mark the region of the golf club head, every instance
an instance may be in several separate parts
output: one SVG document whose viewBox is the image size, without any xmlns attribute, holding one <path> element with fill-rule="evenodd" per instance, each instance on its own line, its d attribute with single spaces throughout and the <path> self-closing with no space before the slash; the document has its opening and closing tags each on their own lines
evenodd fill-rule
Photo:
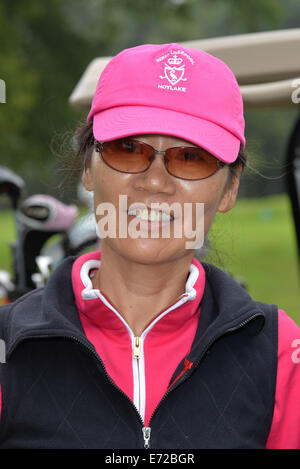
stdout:
<svg viewBox="0 0 300 469">
<path fill-rule="evenodd" d="M 95 246 L 95 249 L 100 249 L 101 240 L 99 238 L 97 234 L 95 217 L 93 213 L 88 213 L 75 222 L 71 228 L 69 229 L 64 238 L 64 248 L 66 255 L 77 255 L 85 249 L 90 247 Z"/>
<path fill-rule="evenodd" d="M 32 289 L 36 287 L 36 282 L 33 281 L 32 276 L 37 270 L 36 258 L 40 255 L 41 250 L 50 237 L 56 234 L 64 234 L 73 224 L 78 212 L 76 205 L 67 205 L 48 195 L 38 194 L 30 197 L 24 200 L 16 214 L 17 225 L 18 229 L 18 245 L 15 251 L 15 262 L 14 260 L 16 279 L 16 283 L 21 290 L 27 288 Z"/>
<path fill-rule="evenodd" d="M 36 288 L 40 288 L 44 286 L 45 284 L 44 280 L 42 276 L 39 272 L 36 272 L 31 275 L 31 279 Z"/>
<path fill-rule="evenodd" d="M 10 273 L 4 270 L 0 270 L 0 297 L 4 297 L 2 296 L 7 295 L 8 292 L 13 291 L 15 287 L 13 282 L 12 281 Z"/>
<path fill-rule="evenodd" d="M 3 194 L 9 197 L 12 203 L 13 209 L 16 210 L 23 190 L 25 186 L 23 179 L 10 169 L 4 166 L 0 166 L 0 195 Z"/>
<path fill-rule="evenodd" d="M 48 279 L 49 279 L 51 272 L 52 264 L 53 264 L 52 260 L 50 256 L 41 255 L 36 257 L 36 263 L 40 273 L 45 284 Z"/>
<path fill-rule="evenodd" d="M 42 231 L 64 232 L 68 230 L 76 219 L 78 212 L 76 205 L 68 205 L 49 195 L 37 194 L 26 198 L 22 203 L 18 214 L 18 218 L 21 224 L 27 228 Z"/>
</svg>

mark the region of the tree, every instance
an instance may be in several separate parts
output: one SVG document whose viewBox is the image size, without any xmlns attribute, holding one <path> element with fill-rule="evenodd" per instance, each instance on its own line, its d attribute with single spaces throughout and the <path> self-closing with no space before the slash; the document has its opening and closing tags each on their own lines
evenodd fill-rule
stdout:
<svg viewBox="0 0 300 469">
<path fill-rule="evenodd" d="M 2 0 L 0 7 L 0 55 L 1 59 L 0 78 L 5 80 L 7 89 L 7 104 L 0 104 L 0 145 L 1 163 L 19 172 L 29 184 L 29 193 L 39 190 L 55 194 L 57 172 L 54 172 L 55 158 L 51 150 L 51 142 L 66 131 L 74 129 L 78 121 L 85 118 L 87 112 L 77 112 L 68 105 L 68 97 L 88 64 L 96 56 L 112 55 L 127 47 L 145 43 L 177 42 L 208 37 L 267 30 L 283 27 L 293 20 L 299 7 L 294 0 L 283 2 L 276 0 L 249 0 L 243 3 L 232 0 L 67 0 L 49 0 L 45 3 L 34 0 Z M 258 124 L 261 118 L 249 115 L 250 129 L 263 143 L 262 151 L 268 159 L 268 151 L 276 146 L 286 133 L 287 116 L 283 114 L 276 119 L 276 134 L 272 131 L 273 121 L 267 131 L 265 125 Z"/>
</svg>

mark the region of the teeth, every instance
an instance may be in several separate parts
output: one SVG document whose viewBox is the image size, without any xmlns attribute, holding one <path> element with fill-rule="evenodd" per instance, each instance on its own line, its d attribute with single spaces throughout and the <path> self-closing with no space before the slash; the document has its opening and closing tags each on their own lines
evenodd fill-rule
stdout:
<svg viewBox="0 0 300 469">
<path fill-rule="evenodd" d="M 154 210 L 140 209 L 130 209 L 132 210 L 128 210 L 128 214 L 131 215 L 135 216 L 140 219 L 142 220 L 149 221 L 170 221 L 171 219 L 170 215 L 166 213 Z"/>
<path fill-rule="evenodd" d="M 171 220 L 171 216 L 168 214 L 163 212 L 159 212 L 162 213 L 162 221 L 167 221 Z"/>
</svg>

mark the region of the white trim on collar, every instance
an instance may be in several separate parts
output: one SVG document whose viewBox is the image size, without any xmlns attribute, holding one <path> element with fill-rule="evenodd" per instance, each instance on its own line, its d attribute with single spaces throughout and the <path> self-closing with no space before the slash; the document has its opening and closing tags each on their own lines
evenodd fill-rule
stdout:
<svg viewBox="0 0 300 469">
<path fill-rule="evenodd" d="M 99 298 L 99 290 L 93 288 L 92 282 L 89 273 L 91 269 L 99 269 L 101 264 L 100 260 L 91 259 L 85 262 L 82 266 L 80 270 L 80 274 L 81 280 L 85 288 L 83 289 L 82 294 L 82 299 L 87 300 L 92 299 Z M 199 276 L 199 270 L 197 266 L 191 263 L 189 270 L 189 275 L 185 287 L 185 291 L 184 295 L 188 295 L 187 300 L 194 300 L 197 293 L 194 286 Z"/>
</svg>

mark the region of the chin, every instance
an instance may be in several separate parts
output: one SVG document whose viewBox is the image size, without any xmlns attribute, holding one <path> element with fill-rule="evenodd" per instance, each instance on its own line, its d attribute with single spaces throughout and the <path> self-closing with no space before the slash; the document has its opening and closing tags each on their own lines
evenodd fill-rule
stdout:
<svg viewBox="0 0 300 469">
<path fill-rule="evenodd" d="M 117 250 L 120 255 L 134 262 L 145 264 L 155 264 L 174 260 L 186 254 L 185 241 L 181 239 L 153 239 L 149 238 L 145 239 L 140 238 L 136 239 L 127 238 L 125 239 L 112 240 L 116 242 L 111 243 L 111 247 L 115 250 Z"/>
</svg>

